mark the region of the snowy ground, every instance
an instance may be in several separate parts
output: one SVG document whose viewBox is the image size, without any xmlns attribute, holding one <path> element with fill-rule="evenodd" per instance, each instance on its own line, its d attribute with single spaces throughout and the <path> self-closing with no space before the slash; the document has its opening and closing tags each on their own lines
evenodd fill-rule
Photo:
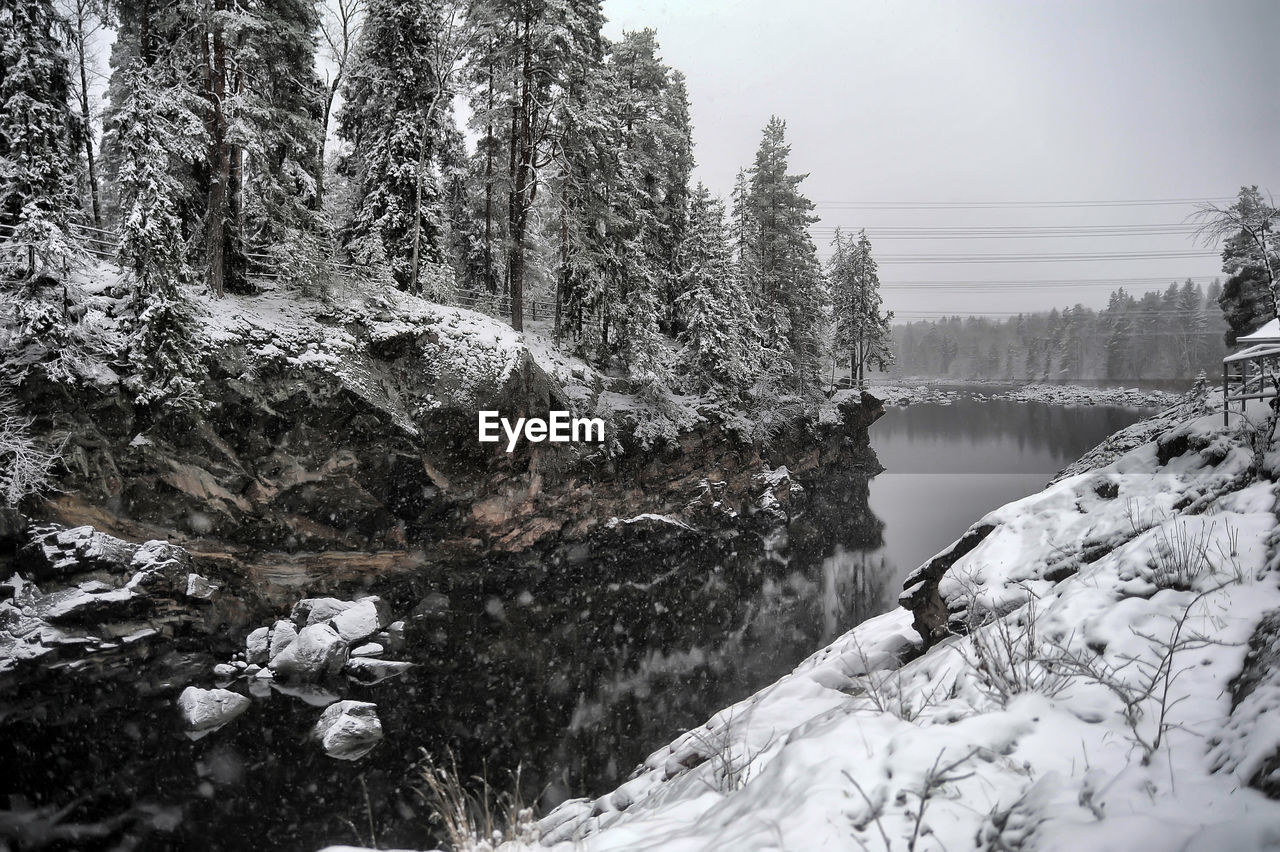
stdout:
<svg viewBox="0 0 1280 852">
<path fill-rule="evenodd" d="M 1106 388 L 1094 386 L 1062 384 L 1028 384 L 1009 390 L 996 383 L 985 382 L 967 383 L 963 389 L 948 383 L 905 380 L 901 382 L 872 383 L 868 391 L 889 405 L 906 405 L 919 403 L 948 404 L 967 399 L 982 400 L 991 399 L 1073 406 L 1084 405 L 1104 405 L 1139 408 L 1167 408 L 1182 399 L 1182 394 L 1143 388 Z M 851 391 L 839 391 L 838 395 L 851 393 Z"/>
<path fill-rule="evenodd" d="M 1205 406 L 1197 415 L 1166 419 L 1164 432 L 1098 468 L 1061 479 L 1042 492 L 993 511 L 974 525 L 986 536 L 948 569 L 937 588 L 953 626 L 970 634 L 948 636 L 922 655 L 911 612 L 901 608 L 860 625 L 798 666 L 794 672 L 651 755 L 628 783 L 604 797 L 567 803 L 541 821 L 543 843 L 562 850 L 969 849 L 1259 850 L 1280 848 L 1280 805 L 1246 785 L 1280 745 L 1280 690 L 1258 690 L 1233 713 L 1230 685 L 1245 660 L 1247 641 L 1262 616 L 1280 605 L 1272 539 L 1276 527 L 1274 482 L 1253 480 L 1247 437 Z"/>
</svg>

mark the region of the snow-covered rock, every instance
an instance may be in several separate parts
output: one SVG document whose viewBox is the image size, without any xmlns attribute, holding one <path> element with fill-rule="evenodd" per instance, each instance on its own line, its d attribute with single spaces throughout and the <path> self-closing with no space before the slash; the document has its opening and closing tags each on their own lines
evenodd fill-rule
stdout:
<svg viewBox="0 0 1280 852">
<path fill-rule="evenodd" d="M 72 588 L 54 593 L 41 601 L 37 609 L 45 620 L 55 623 L 80 623 L 100 621 L 127 617 L 145 604 L 147 598 L 128 588 L 122 588 L 99 592 L 87 592 L 79 588 Z"/>
<path fill-rule="evenodd" d="M 127 584 L 128 588 L 142 588 L 185 595 L 190 584 L 192 560 L 188 550 L 165 541 L 150 540 L 138 547 L 131 560 L 133 575 Z"/>
<path fill-rule="evenodd" d="M 89 526 L 66 528 L 56 525 L 36 525 L 27 530 L 28 542 L 18 554 L 17 567 L 28 577 L 38 582 L 92 570 L 103 570 L 115 573 L 124 573 L 140 546 L 102 533 Z"/>
<path fill-rule="evenodd" d="M 303 628 L 294 640 L 276 657 L 270 660 L 270 670 L 281 679 L 309 682 L 318 680 L 327 675 L 337 674 L 347 661 L 348 645 L 329 624 L 312 624 Z"/>
<path fill-rule="evenodd" d="M 333 617 L 330 623 L 346 643 L 356 643 L 374 635 L 390 622 L 389 610 L 382 598 L 372 596 L 361 599 L 350 605 Z"/>
<path fill-rule="evenodd" d="M 299 629 L 310 625 L 328 622 L 336 616 L 352 606 L 353 602 L 329 597 L 325 598 L 308 598 L 298 601 L 293 607 L 290 615 L 291 619 Z"/>
<path fill-rule="evenodd" d="M 382 727 L 374 703 L 344 700 L 334 703 L 325 709 L 313 730 L 313 735 L 320 743 L 326 754 L 336 759 L 354 761 L 368 754 L 383 738 Z"/>
<path fill-rule="evenodd" d="M 1015 401 L 1039 402 L 1058 405 L 1105 405 L 1141 408 L 1165 408 L 1175 405 L 1182 400 L 1182 395 L 1165 391 L 1136 388 L 1111 388 L 1092 386 L 1044 384 L 1030 384 L 1015 390 L 996 394 L 991 398 Z"/>
<path fill-rule="evenodd" d="M 227 724 L 245 712 L 251 704 L 250 698 L 225 689 L 203 689 L 189 685 L 183 691 L 177 701 L 186 727 L 190 732 L 208 732 Z"/>
<path fill-rule="evenodd" d="M 924 381 L 906 379 L 899 383 L 890 382 L 873 384 L 867 389 L 870 394 L 890 406 L 905 406 L 913 404 L 949 405 L 965 399 L 1029 402 L 1068 406 L 1103 405 L 1130 408 L 1165 409 L 1183 400 L 1180 394 L 1160 390 L 1137 388 L 1111 388 L 1089 385 L 1033 383 L 1010 389 L 992 388 L 993 382 L 931 379 Z M 836 392 L 833 402 L 858 394 L 857 390 L 845 389 Z"/>
<path fill-rule="evenodd" d="M 262 665 L 267 663 L 269 659 L 269 645 L 270 629 L 266 627 L 261 627 L 252 631 L 246 636 L 245 645 L 246 661 L 251 664 Z"/>
<path fill-rule="evenodd" d="M 274 659 L 296 640 L 299 633 L 292 620 L 277 620 L 270 631 L 269 644 L 269 659 Z"/>
<path fill-rule="evenodd" d="M 186 596 L 189 598 L 193 598 L 201 600 L 211 600 L 215 591 L 215 587 L 210 583 L 208 579 L 198 574 L 192 573 L 187 575 Z"/>
</svg>

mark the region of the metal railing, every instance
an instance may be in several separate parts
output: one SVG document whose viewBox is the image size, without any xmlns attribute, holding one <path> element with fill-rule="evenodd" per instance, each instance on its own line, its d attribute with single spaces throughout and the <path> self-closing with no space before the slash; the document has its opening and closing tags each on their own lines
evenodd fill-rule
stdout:
<svg viewBox="0 0 1280 852">
<path fill-rule="evenodd" d="M 1248 402 L 1252 400 L 1269 400 L 1280 396 L 1280 342 L 1253 346 L 1223 358 L 1223 408 L 1224 425 L 1229 425 L 1228 418 L 1232 403 L 1239 403 L 1240 414 L 1244 415 Z"/>
</svg>

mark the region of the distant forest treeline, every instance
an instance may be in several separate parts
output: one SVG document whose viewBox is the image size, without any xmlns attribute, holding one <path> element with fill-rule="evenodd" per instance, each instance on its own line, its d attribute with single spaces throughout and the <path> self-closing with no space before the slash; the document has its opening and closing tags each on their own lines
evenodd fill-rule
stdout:
<svg viewBox="0 0 1280 852">
<path fill-rule="evenodd" d="M 1100 311 L 1081 306 L 998 319 L 987 317 L 956 317 L 894 325 L 893 330 L 898 375 L 1019 381 L 1180 379 L 1195 377 L 1202 369 L 1214 376 L 1226 351 L 1224 336 L 1228 328 L 1218 304 L 1222 287 L 1216 280 L 1207 289 L 1188 280 L 1182 285 L 1172 284 L 1164 292 L 1154 291 L 1135 297 L 1122 288 L 1112 292 L 1107 307 Z"/>
</svg>

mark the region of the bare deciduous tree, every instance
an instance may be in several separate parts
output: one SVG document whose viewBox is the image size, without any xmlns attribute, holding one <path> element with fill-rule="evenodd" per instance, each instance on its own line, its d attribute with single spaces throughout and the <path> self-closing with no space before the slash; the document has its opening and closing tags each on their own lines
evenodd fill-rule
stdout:
<svg viewBox="0 0 1280 852">
<path fill-rule="evenodd" d="M 49 490 L 53 469 L 61 457 L 61 446 L 51 450 L 42 449 L 31 435 L 32 420 L 19 414 L 16 404 L 9 398 L 0 396 L 0 506 L 16 507 L 23 499 Z"/>
<path fill-rule="evenodd" d="M 1265 195 L 1255 186 L 1241 188 L 1235 203 L 1226 207 L 1208 203 L 1200 205 L 1192 217 L 1200 223 L 1196 233 L 1208 245 L 1224 244 L 1224 271 L 1235 274 L 1245 267 L 1256 267 L 1264 270 L 1272 298 L 1273 315 L 1280 315 L 1280 280 L 1280 211 L 1269 194 Z"/>
<path fill-rule="evenodd" d="M 326 5 L 326 11 L 321 26 L 321 34 L 324 41 L 323 51 L 328 64 L 332 69 L 331 74 L 327 69 L 324 76 L 325 92 L 320 145 L 321 163 L 324 158 L 324 151 L 327 144 L 333 105 L 341 85 L 350 67 L 363 23 L 367 0 L 330 0 Z M 323 207 L 324 181 L 323 165 L 319 171 L 317 190 L 317 206 Z"/>
</svg>

